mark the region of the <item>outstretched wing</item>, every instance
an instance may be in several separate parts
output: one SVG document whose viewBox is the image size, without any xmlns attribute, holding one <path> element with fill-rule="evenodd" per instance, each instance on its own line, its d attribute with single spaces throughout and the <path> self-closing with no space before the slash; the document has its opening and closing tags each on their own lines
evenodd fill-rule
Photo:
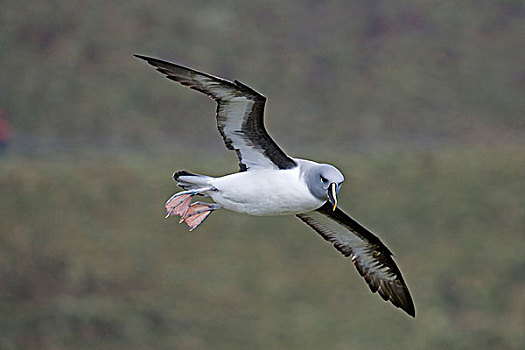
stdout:
<svg viewBox="0 0 525 350">
<path fill-rule="evenodd" d="M 415 308 L 408 289 L 398 268 L 392 258 L 392 253 L 375 235 L 338 208 L 334 212 L 329 202 L 313 212 L 296 216 L 312 228 L 346 257 L 350 257 L 357 270 L 366 281 L 372 292 L 378 292 L 383 299 L 402 309 L 415 318 Z"/>
<path fill-rule="evenodd" d="M 139 55 L 133 55 L 144 60 L 154 67 L 168 78 L 207 95 L 218 103 L 216 113 L 217 126 L 227 148 L 235 151 L 239 160 L 240 171 L 265 168 L 288 169 L 295 167 L 296 163 L 282 151 L 269 135 L 264 126 L 263 116 L 266 98 L 254 90 L 238 81 L 230 81 L 178 65 L 157 59 Z"/>
</svg>

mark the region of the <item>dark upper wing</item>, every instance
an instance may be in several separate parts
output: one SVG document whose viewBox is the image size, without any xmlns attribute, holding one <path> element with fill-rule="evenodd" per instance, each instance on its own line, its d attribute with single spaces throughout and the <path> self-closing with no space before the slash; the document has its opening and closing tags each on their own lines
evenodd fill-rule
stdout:
<svg viewBox="0 0 525 350">
<path fill-rule="evenodd" d="M 378 292 L 383 299 L 389 301 L 395 306 L 400 308 L 415 318 L 415 308 L 408 289 L 398 268 L 392 258 L 392 253 L 375 235 L 338 208 L 334 212 L 329 202 L 314 212 L 297 215 L 300 219 L 312 228 L 346 257 L 350 257 L 360 274 L 364 277 L 372 292 Z"/>
<path fill-rule="evenodd" d="M 263 120 L 264 108 L 266 98 L 254 90 L 236 80 L 233 82 L 188 68 L 153 58 L 139 55 L 134 56 L 146 61 L 170 79 L 203 93 L 215 100 L 218 104 L 216 112 L 217 125 L 227 148 L 235 151 L 239 159 L 240 172 L 256 168 L 270 168 L 287 169 L 295 167 L 296 163 L 279 148 L 266 131 Z"/>
</svg>

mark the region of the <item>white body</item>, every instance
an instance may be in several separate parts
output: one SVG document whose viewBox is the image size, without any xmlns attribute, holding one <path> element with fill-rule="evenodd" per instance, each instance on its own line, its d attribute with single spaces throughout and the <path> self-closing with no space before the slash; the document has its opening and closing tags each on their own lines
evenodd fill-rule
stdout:
<svg viewBox="0 0 525 350">
<path fill-rule="evenodd" d="M 212 178 L 207 182 L 217 190 L 204 193 L 224 208 L 241 213 L 260 216 L 285 215 L 303 213 L 317 209 L 326 201 L 314 197 L 310 192 L 306 184 L 303 174 L 299 166 L 292 169 L 286 170 L 264 169 L 236 173 L 216 178 Z"/>
</svg>

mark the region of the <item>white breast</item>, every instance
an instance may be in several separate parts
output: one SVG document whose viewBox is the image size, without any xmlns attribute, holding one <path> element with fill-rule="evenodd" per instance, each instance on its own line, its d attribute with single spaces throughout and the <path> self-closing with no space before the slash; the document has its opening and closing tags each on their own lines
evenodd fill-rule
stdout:
<svg viewBox="0 0 525 350">
<path fill-rule="evenodd" d="M 316 198 L 309 191 L 298 167 L 293 169 L 283 170 L 266 169 L 241 172 L 214 179 L 209 183 L 218 190 L 209 193 L 213 200 L 225 208 L 237 212 L 260 216 L 271 215 L 285 215 L 302 213 L 316 209 L 325 202 Z"/>
</svg>

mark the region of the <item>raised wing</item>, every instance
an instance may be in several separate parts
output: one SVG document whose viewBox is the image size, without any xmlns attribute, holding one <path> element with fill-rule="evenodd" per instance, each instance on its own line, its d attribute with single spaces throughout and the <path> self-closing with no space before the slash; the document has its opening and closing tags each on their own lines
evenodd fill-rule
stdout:
<svg viewBox="0 0 525 350">
<path fill-rule="evenodd" d="M 375 235 L 338 208 L 334 212 L 329 202 L 313 212 L 296 216 L 312 228 L 346 257 L 350 257 L 357 270 L 364 278 L 373 293 L 377 291 L 383 299 L 402 309 L 415 318 L 415 308 L 408 289 L 398 268 L 392 258 L 392 253 Z"/>
<path fill-rule="evenodd" d="M 133 55 L 144 60 L 154 67 L 168 78 L 207 95 L 218 103 L 216 113 L 217 126 L 227 148 L 235 151 L 239 160 L 240 171 L 265 168 L 286 169 L 295 167 L 296 163 L 282 151 L 269 135 L 264 126 L 263 117 L 264 113 L 265 97 L 249 87 L 236 80 L 233 82 L 185 67 L 157 59 L 139 55 Z"/>
</svg>

